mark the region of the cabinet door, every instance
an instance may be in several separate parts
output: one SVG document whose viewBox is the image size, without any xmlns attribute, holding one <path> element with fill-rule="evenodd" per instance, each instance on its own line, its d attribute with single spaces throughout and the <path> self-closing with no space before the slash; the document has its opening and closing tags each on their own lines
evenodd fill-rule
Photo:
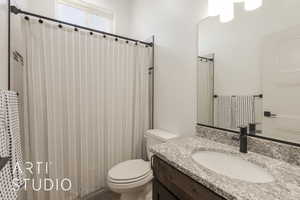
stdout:
<svg viewBox="0 0 300 200">
<path fill-rule="evenodd" d="M 175 199 L 184 200 L 226 200 L 199 183 L 195 181 L 190 177 L 184 174 L 164 161 L 159 158 L 155 156 L 153 162 L 153 169 L 155 178 L 159 184 L 164 188 L 166 188 L 165 191 L 159 187 L 155 189 L 159 195 L 153 200 L 167 200 L 170 198 L 171 200 Z M 166 193 L 171 194 L 174 198 L 168 196 Z M 160 196 L 160 195 L 164 195 L 164 198 Z"/>
<path fill-rule="evenodd" d="M 154 178 L 152 181 L 152 196 L 153 200 L 159 200 L 159 182 Z"/>
<path fill-rule="evenodd" d="M 178 198 L 177 198 L 171 193 L 162 185 L 156 180 L 154 178 L 153 183 L 153 200 L 178 200 Z"/>
</svg>

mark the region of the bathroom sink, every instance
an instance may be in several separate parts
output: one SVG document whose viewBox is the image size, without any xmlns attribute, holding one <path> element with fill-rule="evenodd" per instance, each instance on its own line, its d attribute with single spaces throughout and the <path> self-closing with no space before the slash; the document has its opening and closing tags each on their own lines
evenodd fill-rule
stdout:
<svg viewBox="0 0 300 200">
<path fill-rule="evenodd" d="M 274 181 L 273 176 L 265 169 L 259 166 L 241 158 L 233 155 L 229 153 L 223 153 L 211 151 L 199 151 L 193 154 L 192 153 L 192 158 L 197 164 L 202 166 L 206 168 L 219 174 L 221 174 L 230 178 L 237 179 L 248 182 L 253 183 L 268 183 Z"/>
</svg>

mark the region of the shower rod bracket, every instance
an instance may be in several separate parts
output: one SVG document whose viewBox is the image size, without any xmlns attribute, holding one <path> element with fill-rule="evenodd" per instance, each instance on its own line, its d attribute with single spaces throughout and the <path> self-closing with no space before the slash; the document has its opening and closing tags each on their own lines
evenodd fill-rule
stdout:
<svg viewBox="0 0 300 200">
<path fill-rule="evenodd" d="M 10 11 L 15 14 L 17 15 L 17 14 L 21 13 L 22 10 L 19 9 L 15 6 L 10 6 Z"/>
</svg>

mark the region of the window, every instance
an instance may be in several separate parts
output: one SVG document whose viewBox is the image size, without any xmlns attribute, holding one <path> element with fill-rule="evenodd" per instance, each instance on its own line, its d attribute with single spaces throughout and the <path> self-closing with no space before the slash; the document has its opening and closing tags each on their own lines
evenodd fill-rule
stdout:
<svg viewBox="0 0 300 200">
<path fill-rule="evenodd" d="M 57 0 L 56 9 L 57 16 L 59 20 L 65 21 L 71 23 L 76 24 L 94 29 L 99 30 L 106 32 L 113 32 L 113 13 L 109 11 L 99 8 L 97 8 L 97 6 L 89 4 L 79 0 Z"/>
</svg>

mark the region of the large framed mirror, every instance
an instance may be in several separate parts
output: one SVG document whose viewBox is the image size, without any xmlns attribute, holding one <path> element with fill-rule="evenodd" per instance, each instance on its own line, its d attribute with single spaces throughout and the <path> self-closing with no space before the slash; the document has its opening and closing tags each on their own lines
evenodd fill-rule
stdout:
<svg viewBox="0 0 300 200">
<path fill-rule="evenodd" d="M 197 72 L 198 80 L 197 86 L 198 96 L 197 124 L 229 130 L 236 132 L 242 126 L 247 126 L 250 135 L 295 144 L 300 144 L 300 11 L 300 0 L 264 0 L 262 7 L 252 11 L 246 11 L 242 2 L 234 4 L 235 17 L 231 22 L 221 23 L 217 17 L 209 17 L 201 21 L 199 25 L 199 51 Z"/>
</svg>

